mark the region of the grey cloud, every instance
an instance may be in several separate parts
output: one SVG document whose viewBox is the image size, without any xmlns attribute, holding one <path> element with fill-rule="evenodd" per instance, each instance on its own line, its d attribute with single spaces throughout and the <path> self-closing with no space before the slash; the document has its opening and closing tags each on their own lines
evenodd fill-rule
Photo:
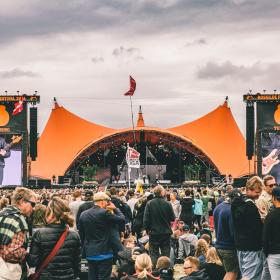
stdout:
<svg viewBox="0 0 280 280">
<path fill-rule="evenodd" d="M 69 32 L 105 31 L 113 27 L 115 31 L 121 32 L 125 32 L 128 36 L 133 33 L 144 34 L 158 34 L 163 32 L 203 26 L 209 27 L 212 24 L 219 24 L 236 22 L 243 26 L 247 22 L 253 22 L 257 25 L 261 25 L 263 20 L 267 23 L 273 20 L 278 20 L 280 11 L 280 6 L 276 0 L 268 0 L 264 1 L 256 0 L 227 0 L 223 1 L 217 0 L 158 0 L 154 1 L 142 0 L 135 0 L 131 1 L 125 0 L 82 0 L 54 0 L 44 1 L 30 0 L 25 3 L 20 12 L 14 7 L 15 13 L 11 8 L 5 15 L 5 5 L 2 9 L 0 15 L 0 42 L 5 42 L 24 37 L 44 36 L 46 35 Z M 278 26 L 273 24 L 275 28 Z"/>
<path fill-rule="evenodd" d="M 91 59 L 94 64 L 100 63 L 104 62 L 104 58 L 102 57 L 94 57 Z"/>
<path fill-rule="evenodd" d="M 9 79 L 23 77 L 30 77 L 28 78 L 38 77 L 39 75 L 31 71 L 25 71 L 18 68 L 16 68 L 10 71 L 4 71 L 0 72 L 0 77 L 4 79 Z"/>
<path fill-rule="evenodd" d="M 263 65 L 259 63 L 247 67 L 242 65 L 234 65 L 231 61 L 227 61 L 221 64 L 220 64 L 213 62 L 209 62 L 203 67 L 199 69 L 197 73 L 197 77 L 200 79 L 216 79 L 223 78 L 229 76 L 239 77 L 241 79 L 245 79 L 252 78 L 259 75 L 263 74 L 265 70 Z"/>
<path fill-rule="evenodd" d="M 196 39 L 190 42 L 187 42 L 185 45 L 186 47 L 200 45 L 206 45 L 208 43 L 206 39 L 204 38 L 198 38 L 200 39 Z"/>
<path fill-rule="evenodd" d="M 112 51 L 112 55 L 117 59 L 122 61 L 123 62 L 129 63 L 130 61 L 134 61 L 139 62 L 144 60 L 144 58 L 141 54 L 140 50 L 138 48 L 132 47 L 126 48 L 122 46 L 121 46 L 117 48 L 116 48 Z"/>
</svg>

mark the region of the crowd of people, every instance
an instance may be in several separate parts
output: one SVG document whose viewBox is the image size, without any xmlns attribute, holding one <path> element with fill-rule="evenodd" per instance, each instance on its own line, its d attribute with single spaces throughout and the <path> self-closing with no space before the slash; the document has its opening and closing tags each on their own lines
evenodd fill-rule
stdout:
<svg viewBox="0 0 280 280">
<path fill-rule="evenodd" d="M 73 189 L 67 188 L 59 190 L 45 189 L 33 190 L 23 187 L 18 187 L 14 190 L 0 190 L 0 280 L 40 279 L 56 280 L 63 279 L 67 280 L 82 279 L 96 280 L 123 279 L 174 279 L 179 276 L 174 274 L 175 268 L 182 267 L 184 272 L 178 277 L 182 280 L 223 280 L 250 279 L 257 280 L 280 280 L 280 189 L 272 176 L 268 175 L 262 179 L 256 176 L 250 178 L 242 189 L 235 189 L 230 184 L 219 188 L 208 186 L 186 186 L 179 188 L 165 188 L 160 185 L 141 191 L 132 189 L 111 187 L 103 191 L 96 189 Z M 86 269 L 81 269 L 81 263 Z"/>
</svg>

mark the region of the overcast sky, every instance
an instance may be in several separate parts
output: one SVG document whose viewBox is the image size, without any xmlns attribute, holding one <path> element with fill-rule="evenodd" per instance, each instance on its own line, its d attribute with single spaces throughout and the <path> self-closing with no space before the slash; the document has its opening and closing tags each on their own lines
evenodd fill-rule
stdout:
<svg viewBox="0 0 280 280">
<path fill-rule="evenodd" d="M 164 128 L 172 127 L 195 119 L 211 111 L 224 102 L 225 97 L 229 95 L 229 104 L 241 130 L 245 131 L 245 106 L 241 97 L 251 89 L 254 93 L 265 89 L 268 94 L 279 90 L 280 53 L 279 48 L 280 37 L 279 26 L 280 4 L 275 0 L 60 0 L 11 0 L 1 2 L 0 17 L 0 81 L 2 94 L 6 89 L 9 94 L 15 94 L 18 89 L 20 93 L 33 94 L 36 89 L 42 98 L 39 107 L 39 132 L 43 130 L 52 108 L 52 98 L 56 97 L 60 105 L 80 116 L 96 123 L 115 128 L 122 128 L 131 126 L 129 98 L 122 95 L 129 89 L 129 75 L 133 76 L 138 84 L 133 98 L 134 114 L 138 113 L 138 106 L 142 105 L 146 125 Z"/>
</svg>

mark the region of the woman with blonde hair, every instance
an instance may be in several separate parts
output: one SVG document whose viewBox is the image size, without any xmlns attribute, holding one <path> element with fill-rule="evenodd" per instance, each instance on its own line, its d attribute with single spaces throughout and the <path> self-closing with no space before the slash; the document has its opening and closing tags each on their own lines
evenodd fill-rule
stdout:
<svg viewBox="0 0 280 280">
<path fill-rule="evenodd" d="M 205 269 L 211 280 L 223 280 L 225 275 L 225 271 L 221 261 L 218 255 L 215 247 L 212 247 L 207 251 L 206 262 L 200 266 L 201 269 Z"/>
<path fill-rule="evenodd" d="M 61 279 L 68 280 L 73 280 L 79 275 L 81 256 L 81 248 L 79 234 L 73 230 L 69 230 L 69 226 L 73 226 L 74 220 L 70 213 L 70 209 L 64 200 L 57 196 L 53 196 L 48 205 L 46 211 L 46 215 L 45 215 L 47 226 L 43 228 L 39 228 L 33 235 L 30 249 L 30 253 L 28 257 L 28 263 L 30 267 L 36 267 L 36 271 L 40 270 L 41 265 L 49 255 L 63 234 L 67 236 L 66 237 L 63 243 L 55 255 L 50 261 L 45 269 L 43 269 L 38 279 L 43 280 L 57 280 Z"/>
<path fill-rule="evenodd" d="M 150 257 L 148 254 L 144 253 L 144 254 L 139 255 L 136 257 L 135 264 L 135 269 L 136 273 L 134 275 L 128 276 L 123 277 L 122 280 L 134 280 L 138 279 L 149 280 L 159 279 L 152 275 L 152 262 Z"/>
<path fill-rule="evenodd" d="M 207 242 L 203 239 L 199 239 L 197 243 L 197 247 L 195 253 L 195 257 L 200 261 L 200 265 L 201 264 L 205 263 L 207 254 L 209 249 L 209 246 Z"/>
</svg>

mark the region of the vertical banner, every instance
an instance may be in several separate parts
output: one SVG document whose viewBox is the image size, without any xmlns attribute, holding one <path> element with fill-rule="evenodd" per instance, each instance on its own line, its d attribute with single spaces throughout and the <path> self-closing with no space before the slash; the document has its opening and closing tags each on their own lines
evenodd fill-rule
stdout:
<svg viewBox="0 0 280 280">
<path fill-rule="evenodd" d="M 263 132 L 261 135 L 261 143 L 262 165 L 262 175 L 264 176 L 269 174 L 275 177 L 277 184 L 280 184 L 280 160 L 279 156 L 280 154 L 280 131 L 271 131 L 269 132 Z"/>
<path fill-rule="evenodd" d="M 22 142 L 23 136 L 18 134 L 0 134 L 0 185 L 21 185 L 22 181 Z"/>
</svg>

